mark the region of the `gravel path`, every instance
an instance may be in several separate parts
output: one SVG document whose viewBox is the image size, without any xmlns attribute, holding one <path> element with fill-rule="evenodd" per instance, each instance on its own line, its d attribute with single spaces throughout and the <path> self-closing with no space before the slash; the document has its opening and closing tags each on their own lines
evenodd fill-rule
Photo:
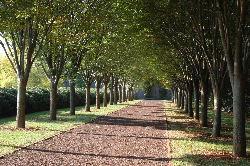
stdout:
<svg viewBox="0 0 250 166">
<path fill-rule="evenodd" d="M 143 101 L 125 108 L 105 116 L 100 117 L 90 122 L 51 138 L 37 143 L 22 149 L 14 154 L 7 155 L 0 159 L 0 165 L 8 165 L 12 166 L 17 165 L 33 166 L 38 165 L 47 165 L 51 166 L 58 165 L 72 165 L 76 166 L 93 165 L 101 166 L 106 165 L 118 166 L 122 165 L 126 166 L 131 165 L 143 165 L 154 166 L 169 165 L 166 131 L 166 119 L 164 113 L 164 106 L 162 102 Z"/>
</svg>

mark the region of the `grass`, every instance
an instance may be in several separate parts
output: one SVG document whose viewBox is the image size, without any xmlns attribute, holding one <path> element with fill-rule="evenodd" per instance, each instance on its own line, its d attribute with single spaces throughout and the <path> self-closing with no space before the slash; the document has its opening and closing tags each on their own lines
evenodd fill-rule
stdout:
<svg viewBox="0 0 250 166">
<path fill-rule="evenodd" d="M 7 153 L 11 152 L 20 147 L 24 146 L 28 144 L 33 143 L 48 137 L 66 130 L 73 127 L 90 121 L 98 117 L 98 116 L 105 115 L 135 103 L 139 100 L 135 101 L 131 101 L 124 103 L 120 103 L 116 105 L 108 105 L 108 107 L 102 107 L 101 109 L 97 109 L 93 106 L 91 106 L 91 112 L 84 112 L 84 107 L 76 107 L 76 115 L 70 115 L 70 111 L 69 108 L 65 109 L 57 109 L 57 121 L 49 121 L 50 112 L 48 111 L 39 112 L 26 115 L 26 129 L 15 129 L 15 117 L 6 118 L 0 119 L 0 156 Z"/>
<path fill-rule="evenodd" d="M 222 124 L 221 137 L 217 138 L 211 138 L 212 129 L 213 113 L 212 109 L 208 110 L 208 120 L 209 122 L 208 127 L 199 127 L 199 121 L 196 121 L 186 115 L 183 110 L 177 109 L 173 103 L 166 103 L 166 112 L 168 124 L 168 133 L 170 141 L 171 156 L 172 160 L 172 165 L 200 166 L 221 165 L 225 166 L 236 165 L 250 165 L 249 157 L 245 158 L 240 158 L 232 157 L 233 143 L 232 134 L 233 136 L 233 117 L 227 114 L 222 114 Z M 247 150 L 248 154 L 250 151 L 249 136 L 250 138 L 250 124 L 246 123 Z"/>
</svg>

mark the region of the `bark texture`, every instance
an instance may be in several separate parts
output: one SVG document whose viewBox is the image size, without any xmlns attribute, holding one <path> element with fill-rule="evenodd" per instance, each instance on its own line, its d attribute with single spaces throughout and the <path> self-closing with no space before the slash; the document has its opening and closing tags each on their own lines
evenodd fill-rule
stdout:
<svg viewBox="0 0 250 166">
<path fill-rule="evenodd" d="M 111 74 L 110 85 L 110 99 L 109 104 L 112 105 L 114 104 L 114 90 L 113 92 L 114 86 L 114 76 L 115 75 Z"/>
<path fill-rule="evenodd" d="M 182 100 L 181 108 L 183 111 L 185 104 L 185 100 L 184 89 L 182 95 L 181 101 Z"/>
<path fill-rule="evenodd" d="M 96 109 L 100 109 L 100 92 L 101 80 L 102 80 L 101 76 L 96 76 L 95 81 L 96 95 Z"/>
<path fill-rule="evenodd" d="M 70 115 L 75 115 L 75 84 L 74 80 L 71 80 L 69 81 L 70 85 Z"/>
<path fill-rule="evenodd" d="M 26 88 L 27 82 L 24 80 L 20 80 L 20 78 L 18 82 L 17 99 L 17 108 L 16 123 L 16 127 L 19 128 L 25 128 L 25 116 L 26 100 Z"/>
<path fill-rule="evenodd" d="M 188 86 L 188 113 L 189 117 L 193 117 L 193 110 L 192 103 L 193 89 L 193 82 L 191 81 L 189 81 Z"/>
<path fill-rule="evenodd" d="M 246 147 L 245 124 L 245 87 L 247 75 L 247 70 L 249 67 L 250 58 L 249 53 L 249 34 L 245 33 L 245 29 L 249 26 L 246 23 L 247 14 L 249 11 L 249 1 L 245 0 L 239 0 L 234 2 L 235 7 L 233 12 L 237 16 L 231 19 L 231 15 L 232 12 L 228 12 L 231 7 L 226 2 L 222 1 L 217 1 L 219 27 L 222 44 L 226 58 L 230 79 L 231 84 L 233 91 L 233 112 L 234 116 L 233 135 L 233 156 L 240 157 L 246 157 Z M 235 32 L 233 33 L 227 33 L 229 32 Z M 233 23 L 233 27 L 231 23 Z M 232 19 L 229 21 L 227 20 Z"/>
<path fill-rule="evenodd" d="M 245 91 L 244 80 L 241 80 L 244 78 L 238 77 L 238 80 L 237 77 L 236 77 L 234 81 L 233 94 L 233 113 L 234 117 L 233 134 L 234 141 L 233 142 L 233 155 L 236 156 L 246 156 L 246 145 L 245 126 Z"/>
<path fill-rule="evenodd" d="M 196 79 L 194 81 L 194 87 L 195 93 L 194 91 L 195 105 L 195 111 L 194 118 L 195 120 L 199 120 L 199 91 L 200 93 L 199 88 L 199 81 L 200 80 Z"/>
<path fill-rule="evenodd" d="M 177 107 L 180 108 L 181 108 L 181 104 L 182 100 L 181 99 L 183 94 L 182 93 L 182 89 L 180 87 L 178 91 L 179 93 L 178 94 L 178 98 Z"/>
<path fill-rule="evenodd" d="M 85 112 L 90 112 L 90 86 L 91 86 L 90 82 L 86 82 L 86 99 L 85 108 Z"/>
<path fill-rule="evenodd" d="M 104 91 L 103 102 L 103 107 L 107 107 L 107 99 L 108 101 L 107 96 L 108 98 L 107 93 L 109 79 L 108 75 L 105 73 L 103 76 Z"/>
<path fill-rule="evenodd" d="M 213 123 L 212 136 L 215 137 L 220 137 L 221 123 L 221 113 L 222 101 L 221 96 L 219 91 L 218 93 L 214 93 L 214 119 Z"/>
<path fill-rule="evenodd" d="M 126 82 L 127 81 L 123 80 L 122 85 L 122 102 L 125 102 L 126 100 Z"/>
<path fill-rule="evenodd" d="M 208 98 L 208 77 L 203 79 L 202 78 L 201 85 L 201 111 L 200 126 L 205 127 L 209 126 L 208 125 L 207 114 Z"/>
<path fill-rule="evenodd" d="M 188 113 L 188 103 L 189 99 L 188 101 L 188 95 L 186 91 L 185 100 L 185 107 L 184 111 L 187 115 Z"/>
<path fill-rule="evenodd" d="M 57 99 L 57 84 L 52 82 L 50 82 L 50 119 L 52 120 L 56 120 L 57 107 L 56 105 L 57 101 L 56 103 Z"/>
<path fill-rule="evenodd" d="M 122 87 L 123 86 L 119 85 L 119 103 L 122 103 Z"/>
<path fill-rule="evenodd" d="M 118 98 L 117 99 L 118 89 L 118 78 L 119 77 L 115 76 L 114 89 L 114 104 L 117 104 Z"/>
</svg>

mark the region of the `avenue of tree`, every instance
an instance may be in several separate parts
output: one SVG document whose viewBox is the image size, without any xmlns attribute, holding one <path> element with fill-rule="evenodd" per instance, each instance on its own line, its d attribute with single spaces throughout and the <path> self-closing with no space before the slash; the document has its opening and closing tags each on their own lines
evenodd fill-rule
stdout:
<svg viewBox="0 0 250 166">
<path fill-rule="evenodd" d="M 187 106 L 186 110 L 189 116 L 200 120 L 201 126 L 207 126 L 207 113 L 208 87 L 210 83 L 213 94 L 214 117 L 213 124 L 212 137 L 220 137 L 221 124 L 222 96 L 225 86 L 225 82 L 230 81 L 233 95 L 233 115 L 234 119 L 233 134 L 233 156 L 246 156 L 245 117 L 246 113 L 245 100 L 246 84 L 250 60 L 249 25 L 249 1 L 245 0 L 227 1 L 220 1 L 216 0 L 206 1 L 199 0 L 179 1 L 153 1 L 149 0 L 144 3 L 144 9 L 146 9 L 145 24 L 151 31 L 156 40 L 169 47 L 169 50 L 179 63 L 178 68 L 178 72 L 172 76 L 172 89 L 175 93 L 176 101 L 180 108 L 183 102 L 183 97 L 184 91 L 187 98 Z M 195 91 L 195 113 L 193 113 L 192 106 L 192 102 L 193 88 Z M 199 112 L 199 92 L 201 89 L 201 117 L 198 116 Z"/>
<path fill-rule="evenodd" d="M 126 87 L 128 91 L 128 97 L 130 101 L 135 85 L 152 79 L 172 89 L 174 93 L 174 101 L 187 112 L 190 117 L 200 121 L 200 125 L 204 127 L 208 126 L 207 114 L 208 100 L 211 88 L 213 101 L 214 115 L 212 137 L 220 137 L 222 104 L 225 99 L 223 95 L 227 81 L 231 85 L 234 122 L 233 131 L 233 156 L 246 156 L 245 120 L 246 108 L 245 100 L 250 58 L 250 34 L 249 0 L 210 0 L 206 1 L 198 0 L 130 0 L 126 1 L 118 0 L 71 0 L 67 1 L 63 0 L 52 1 L 38 0 L 20 0 L 16 1 L 4 0 L 0 3 L 1 38 L 0 43 L 4 50 L 6 57 L 1 59 L 1 63 L 6 63 L 7 58 L 16 76 L 18 93 L 17 98 L 17 106 L 16 127 L 25 128 L 25 93 L 29 78 L 35 67 L 40 67 L 45 74 L 49 83 L 51 92 L 50 97 L 50 103 L 51 120 L 56 120 L 56 94 L 59 81 L 62 77 L 70 80 L 71 96 L 71 114 L 74 115 L 74 90 L 76 77 L 80 76 L 84 81 L 86 88 L 86 111 L 90 111 L 90 85 L 94 82 L 96 86 L 96 107 L 100 109 L 100 95 L 99 90 L 102 82 L 104 89 L 104 107 L 107 106 L 107 90 L 110 90 L 110 105 L 125 101 Z M 195 110 L 192 109 L 192 95 L 195 99 Z M 201 109 L 199 109 L 199 101 L 201 101 Z"/>
<path fill-rule="evenodd" d="M 104 97 L 104 107 L 107 107 L 107 90 L 110 89 L 110 104 L 117 103 L 118 98 L 115 94 L 120 90 L 119 101 L 124 103 L 126 94 L 125 90 L 128 89 L 128 95 L 130 100 L 135 82 L 141 79 L 143 71 L 148 64 L 150 59 L 143 56 L 143 52 L 148 51 L 144 43 L 150 43 L 150 39 L 144 35 L 141 35 L 145 32 L 136 27 L 136 22 L 129 22 L 135 17 L 131 7 L 132 3 L 121 3 L 113 1 L 100 1 L 96 0 L 84 1 L 73 0 L 69 1 L 46 1 L 42 0 L 32 1 L 9 1 L 8 0 L 0 2 L 1 12 L 1 19 L 2 25 L 0 29 L 1 35 L 1 39 L 0 44 L 4 51 L 6 56 L 0 58 L 7 68 L 1 65 L 4 70 L 1 73 L 3 80 L 7 73 L 13 74 L 6 70 L 11 68 L 17 79 L 17 106 L 16 127 L 21 128 L 25 128 L 25 109 L 26 89 L 30 75 L 34 77 L 31 70 L 43 71 L 49 83 L 50 91 L 50 120 L 56 120 L 56 100 L 58 83 L 62 76 L 70 80 L 71 94 L 71 114 L 74 115 L 74 86 L 76 77 L 82 77 L 86 87 L 86 111 L 90 111 L 90 86 L 95 80 L 96 84 L 96 100 L 97 108 L 100 108 L 100 96 L 99 89 L 102 81 L 105 90 Z M 7 58 L 11 65 L 6 65 Z M 42 78 L 42 83 L 47 85 Z M 147 63 L 141 64 L 142 60 Z M 33 78 L 31 86 L 34 84 Z M 137 70 L 142 71 L 136 73 Z"/>
</svg>

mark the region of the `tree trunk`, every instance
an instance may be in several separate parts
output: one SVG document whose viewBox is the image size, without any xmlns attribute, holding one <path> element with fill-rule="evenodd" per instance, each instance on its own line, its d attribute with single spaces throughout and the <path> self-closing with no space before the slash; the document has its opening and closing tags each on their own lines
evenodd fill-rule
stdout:
<svg viewBox="0 0 250 166">
<path fill-rule="evenodd" d="M 222 103 L 222 99 L 220 94 L 222 93 L 219 92 L 214 92 L 214 116 L 213 125 L 212 136 L 215 137 L 220 137 L 221 123 L 221 111 Z"/>
<path fill-rule="evenodd" d="M 180 87 L 178 95 L 177 107 L 180 108 L 181 108 L 181 104 L 182 100 L 181 101 L 182 95 L 182 89 Z"/>
<path fill-rule="evenodd" d="M 126 100 L 126 86 L 125 88 L 126 83 L 127 82 L 123 81 L 122 92 L 122 102 L 125 102 Z"/>
<path fill-rule="evenodd" d="M 176 89 L 174 89 L 173 94 L 173 103 L 176 103 Z"/>
<path fill-rule="evenodd" d="M 118 88 L 118 78 L 116 75 L 115 79 L 114 88 L 114 104 L 117 104 L 117 100 Z"/>
<path fill-rule="evenodd" d="M 50 81 L 50 120 L 56 120 L 57 108 L 56 104 L 57 106 L 57 83 L 53 83 L 53 81 Z"/>
<path fill-rule="evenodd" d="M 184 109 L 184 102 L 185 104 L 184 100 L 185 96 L 184 98 L 184 90 L 182 90 L 183 92 L 182 91 L 182 96 L 181 101 L 182 99 L 181 105 L 181 109 Z"/>
<path fill-rule="evenodd" d="M 178 102 L 178 89 L 176 88 L 174 95 L 175 93 L 175 99 L 174 99 L 176 106 Z"/>
<path fill-rule="evenodd" d="M 195 120 L 199 120 L 199 91 L 195 91 L 194 96 L 195 94 L 195 114 L 194 118 Z"/>
<path fill-rule="evenodd" d="M 234 137 L 233 144 L 233 155 L 236 156 L 242 156 L 240 157 L 246 156 L 246 145 L 245 126 L 245 80 L 246 80 L 243 75 L 243 73 L 237 72 L 239 73 L 235 74 L 233 90 L 233 115 L 234 119 L 233 128 L 233 139 Z"/>
<path fill-rule="evenodd" d="M 195 94 L 194 92 L 195 98 L 195 114 L 194 118 L 195 120 L 199 120 L 199 80 L 197 79 L 194 80 L 194 84 Z"/>
<path fill-rule="evenodd" d="M 131 101 L 131 90 L 132 89 L 128 88 L 128 101 Z"/>
<path fill-rule="evenodd" d="M 122 103 L 122 87 L 123 86 L 119 85 L 119 103 Z"/>
<path fill-rule="evenodd" d="M 131 87 L 131 97 L 130 101 L 133 101 L 133 87 Z"/>
<path fill-rule="evenodd" d="M 207 118 L 207 114 L 208 98 L 208 80 L 204 80 L 202 81 L 201 82 L 201 111 L 200 126 L 203 127 L 207 127 L 208 125 Z"/>
<path fill-rule="evenodd" d="M 95 85 L 96 91 L 96 109 L 100 109 L 100 92 L 101 78 L 100 80 L 98 76 L 96 79 Z"/>
<path fill-rule="evenodd" d="M 16 123 L 16 127 L 19 128 L 25 128 L 25 115 L 26 99 L 26 89 L 27 81 L 23 80 L 21 80 L 18 78 L 19 81 L 18 82 L 17 100 L 17 108 Z"/>
<path fill-rule="evenodd" d="M 233 92 L 233 121 L 234 119 L 233 128 L 233 156 L 238 157 L 246 157 L 246 147 L 245 124 L 245 94 L 247 74 L 247 70 L 249 67 L 249 41 L 245 40 L 249 35 L 245 31 L 248 26 L 247 20 L 249 9 L 249 2 L 246 0 L 237 1 L 234 13 L 238 16 L 234 19 L 230 20 L 230 24 L 226 24 L 229 19 L 227 18 L 232 16 L 227 14 L 227 12 L 222 12 L 218 13 L 218 19 L 221 38 L 222 44 L 226 58 L 230 79 L 231 84 Z M 232 6 L 228 6 L 226 2 L 217 1 L 217 5 L 218 11 L 226 11 Z M 232 22 L 235 26 L 231 26 Z M 229 33 L 227 32 L 234 32 L 235 33 Z M 244 49 L 245 46 L 248 49 Z M 243 54 L 243 49 L 245 51 Z M 234 45 L 231 44 L 234 43 Z"/>
<path fill-rule="evenodd" d="M 188 113 L 189 117 L 193 117 L 193 113 L 192 102 L 193 89 L 193 85 L 192 81 L 189 81 L 188 85 L 189 83 L 188 88 Z"/>
<path fill-rule="evenodd" d="M 188 96 L 186 91 L 185 100 L 185 109 L 184 111 L 187 115 L 188 111 Z"/>
<path fill-rule="evenodd" d="M 75 115 L 75 84 L 74 80 L 71 80 L 69 81 L 70 85 L 70 115 Z"/>
<path fill-rule="evenodd" d="M 104 90 L 103 103 L 103 107 L 107 107 L 107 84 L 108 83 L 104 84 Z"/>
<path fill-rule="evenodd" d="M 85 112 L 90 112 L 90 85 L 91 87 L 90 82 L 86 82 L 86 99 L 85 108 Z"/>
<path fill-rule="evenodd" d="M 96 109 L 100 109 L 100 87 L 96 87 Z"/>
<path fill-rule="evenodd" d="M 108 75 L 105 73 L 103 76 L 104 91 L 103 102 L 103 107 L 107 107 L 107 99 L 108 101 L 107 96 L 108 98 L 107 93 L 109 79 Z"/>
<path fill-rule="evenodd" d="M 114 77 L 112 73 L 111 75 L 110 88 L 110 99 L 109 104 L 112 105 L 113 105 L 114 97 L 113 86 L 114 88 Z"/>
<path fill-rule="evenodd" d="M 174 99 L 175 93 L 174 88 L 171 89 L 172 93 L 172 101 L 174 104 Z"/>
<path fill-rule="evenodd" d="M 249 62 L 248 58 L 241 58 L 244 57 L 249 57 L 249 44 L 248 42 L 244 44 L 248 44 L 248 51 L 247 51 L 245 56 L 242 51 L 244 47 L 243 46 L 243 40 L 244 28 L 241 26 L 245 26 L 244 25 L 243 21 L 246 16 L 246 12 L 244 13 L 243 14 L 244 8 L 249 11 L 249 5 L 245 5 L 250 2 L 248 2 L 248 1 L 241 1 L 241 6 L 240 6 L 243 11 L 241 11 L 241 21 L 238 26 L 240 26 L 237 33 L 236 38 L 237 38 L 235 42 L 235 54 L 234 67 L 234 72 L 229 72 L 231 80 L 234 80 L 231 84 L 233 88 L 233 113 L 234 117 L 233 130 L 233 155 L 239 157 L 245 157 L 246 155 L 246 145 L 245 124 L 245 115 L 246 111 L 245 104 L 245 93 L 247 76 L 248 74 L 247 69 L 249 68 L 249 64 L 245 65 L 246 63 L 244 61 L 248 60 Z M 244 72 L 245 69 L 245 74 Z"/>
<path fill-rule="evenodd" d="M 126 102 L 129 101 L 129 88 L 126 88 Z"/>
<path fill-rule="evenodd" d="M 136 90 L 132 89 L 133 97 L 133 102 L 136 98 L 135 97 L 135 91 Z"/>
<path fill-rule="evenodd" d="M 114 88 L 114 104 L 117 104 L 117 91 L 118 89 L 116 85 Z"/>
<path fill-rule="evenodd" d="M 109 104 L 112 105 L 115 103 L 113 101 L 114 97 L 113 87 L 110 87 L 110 100 Z"/>
</svg>

